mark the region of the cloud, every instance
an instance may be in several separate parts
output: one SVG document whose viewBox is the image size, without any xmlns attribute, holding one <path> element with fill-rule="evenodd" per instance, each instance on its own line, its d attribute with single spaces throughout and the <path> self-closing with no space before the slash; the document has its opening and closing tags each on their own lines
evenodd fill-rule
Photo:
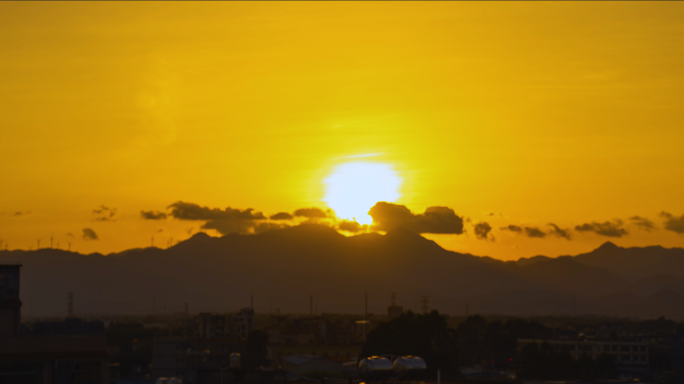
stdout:
<svg viewBox="0 0 684 384">
<path fill-rule="evenodd" d="M 521 233 L 523 230 L 523 228 L 519 226 L 513 225 L 507 225 L 509 226 L 499 228 L 502 230 L 506 230 L 518 233 Z"/>
<path fill-rule="evenodd" d="M 29 214 L 32 212 L 28 211 L 24 211 L 26 212 L 19 211 L 17 211 L 13 213 L 12 216 L 16 216 L 15 217 Z"/>
<path fill-rule="evenodd" d="M 373 228 L 382 231 L 387 231 L 399 227 L 403 227 L 417 233 L 452 234 L 463 234 L 463 218 L 456 215 L 454 211 L 447 207 L 428 207 L 423 214 L 413 214 L 406 206 L 384 202 L 378 202 L 372 207 L 368 213 L 373 219 Z"/>
<path fill-rule="evenodd" d="M 98 236 L 93 229 L 89 228 L 83 228 L 82 231 L 82 238 L 85 240 L 97 240 L 99 239 Z"/>
<path fill-rule="evenodd" d="M 97 222 L 116 221 L 115 217 L 117 212 L 117 208 L 110 208 L 104 205 L 100 205 L 100 206 L 92 211 L 92 213 L 97 216 L 91 221 Z"/>
<path fill-rule="evenodd" d="M 474 232 L 477 238 L 480 239 L 487 239 L 489 234 L 490 233 L 492 228 L 488 223 L 484 222 L 481 222 L 474 225 Z"/>
<path fill-rule="evenodd" d="M 623 223 L 622 220 L 617 219 L 613 222 L 607 221 L 603 223 L 595 222 L 590 223 L 586 223 L 582 225 L 577 225 L 574 229 L 580 232 L 594 232 L 599 235 L 610 237 L 621 237 L 629 233 L 622 227 Z"/>
<path fill-rule="evenodd" d="M 255 225 L 253 229 L 254 233 L 259 234 L 257 233 L 262 233 L 267 232 L 272 230 L 276 230 L 283 229 L 291 227 L 290 225 L 283 223 L 274 223 L 260 222 Z"/>
<path fill-rule="evenodd" d="M 363 231 L 367 229 L 367 225 L 362 225 L 355 221 L 353 221 L 343 220 L 337 224 L 337 229 L 353 233 L 357 233 Z"/>
<path fill-rule="evenodd" d="M 274 220 L 292 220 L 294 217 L 290 214 L 286 212 L 280 212 L 270 216 L 269 219 Z"/>
<path fill-rule="evenodd" d="M 684 214 L 680 217 L 678 217 L 666 212 L 662 212 L 661 215 L 666 219 L 664 223 L 664 229 L 675 232 L 679 234 L 684 234 Z"/>
<path fill-rule="evenodd" d="M 197 204 L 179 201 L 170 205 L 171 211 L 169 215 L 174 218 L 180 220 L 197 220 L 206 221 L 201 228 L 204 229 L 213 229 L 222 234 L 236 233 L 245 234 L 255 233 L 257 221 L 267 219 L 261 212 L 256 212 L 251 208 L 241 210 L 228 207 L 224 209 L 203 207 Z"/>
<path fill-rule="evenodd" d="M 570 231 L 570 229 L 563 229 L 559 227 L 556 224 L 552 223 L 547 224 L 552 228 L 549 232 L 549 234 L 564 238 L 568 240 L 571 240 Z"/>
<path fill-rule="evenodd" d="M 154 211 L 144 211 L 140 210 L 141 217 L 142 219 L 149 220 L 165 220 L 167 217 L 166 213 L 162 212 Z"/>
<path fill-rule="evenodd" d="M 524 230 L 525 234 L 529 237 L 534 238 L 544 238 L 546 235 L 546 233 L 536 227 L 525 227 Z"/>
<path fill-rule="evenodd" d="M 73 233 L 71 232 L 69 232 L 65 235 L 68 237 L 75 237 Z"/>
<path fill-rule="evenodd" d="M 179 201 L 168 206 L 167 208 L 171 208 L 170 216 L 180 220 L 224 220 L 228 219 L 247 220 L 263 220 L 267 218 L 260 212 L 254 212 L 254 209 L 250 208 L 242 210 L 228 207 L 224 209 L 203 207 L 198 204 Z"/>
<path fill-rule="evenodd" d="M 645 231 L 650 232 L 655 229 L 655 224 L 651 221 L 649 219 L 638 216 L 634 216 L 628 219 L 640 229 Z"/>
<path fill-rule="evenodd" d="M 509 226 L 499 228 L 502 230 L 506 230 L 520 234 L 524 234 L 529 237 L 534 238 L 544 238 L 547 234 L 537 227 L 523 227 L 515 225 L 507 225 Z"/>
<path fill-rule="evenodd" d="M 294 212 L 294 216 L 301 217 L 305 217 L 311 219 L 326 218 L 327 214 L 322 210 L 318 208 L 313 207 L 311 208 L 305 208 L 299 209 Z"/>
</svg>

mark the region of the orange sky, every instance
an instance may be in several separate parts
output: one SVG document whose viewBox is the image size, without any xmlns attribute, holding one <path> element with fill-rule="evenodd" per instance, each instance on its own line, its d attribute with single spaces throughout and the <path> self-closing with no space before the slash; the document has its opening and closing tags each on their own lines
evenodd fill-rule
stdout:
<svg viewBox="0 0 684 384">
<path fill-rule="evenodd" d="M 552 256 L 588 251 L 608 240 L 624 246 L 684 246 L 684 236 L 663 226 L 662 210 L 678 219 L 684 212 L 684 174 L 682 144 L 684 140 L 684 4 L 677 2 L 533 2 L 529 3 L 401 2 L 269 2 L 145 3 L 123 2 L 23 3 L 1 2 L 0 11 L 0 238 L 13 249 L 48 245 L 50 237 L 81 252 L 110 252 L 148 245 L 153 235 L 162 246 L 172 237 L 180 241 L 201 227 L 203 221 L 141 219 L 140 210 L 162 211 L 179 200 L 213 208 L 253 208 L 267 215 L 314 206 L 326 208 L 324 181 L 333 169 L 364 154 L 369 162 L 388 165 L 403 179 L 397 202 L 420 214 L 429 206 L 447 206 L 469 221 L 463 234 L 425 235 L 449 249 L 506 259 L 543 254 Z M 626 233 L 619 238 L 572 230 L 577 226 L 621 219 Z M 499 228 L 510 225 L 550 231 L 549 222 L 572 231 L 571 240 L 551 235 L 536 239 Z M 486 240 L 476 238 L 471 223 L 488 222 L 493 229 Z M 111 221 L 97 221 L 93 211 L 102 205 L 117 209 Z M 652 221 L 656 227 L 648 233 L 628 219 L 637 215 Z M 84 240 L 83 228 L 95 230 L 99 240 Z"/>
</svg>

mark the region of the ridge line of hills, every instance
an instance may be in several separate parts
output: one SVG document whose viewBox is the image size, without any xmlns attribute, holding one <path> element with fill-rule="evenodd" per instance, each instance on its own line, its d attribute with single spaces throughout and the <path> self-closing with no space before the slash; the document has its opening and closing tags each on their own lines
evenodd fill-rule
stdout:
<svg viewBox="0 0 684 384">
<path fill-rule="evenodd" d="M 87 255 L 55 249 L 0 251 L 0 263 L 15 261 L 20 255 L 22 263 L 21 300 L 31 304 L 33 315 L 61 315 L 65 313 L 67 292 L 74 292 L 77 307 L 84 314 L 124 314 L 179 311 L 187 302 L 193 311 L 228 311 L 247 306 L 253 294 L 256 310 L 264 312 L 278 307 L 284 313 L 309 313 L 309 295 L 314 295 L 319 312 L 359 313 L 363 311 L 363 295 L 366 290 L 372 298 L 368 308 L 377 313 L 384 312 L 392 292 L 399 293 L 399 303 L 414 311 L 420 309 L 420 295 L 430 296 L 431 307 L 447 313 L 461 314 L 467 304 L 472 312 L 520 315 L 564 314 L 684 318 L 684 249 L 655 246 L 622 248 L 608 241 L 590 253 L 554 258 L 539 256 L 506 261 L 445 250 L 434 242 L 400 227 L 385 234 L 370 233 L 347 237 L 328 227 L 308 224 L 254 235 L 229 235 L 213 238 L 201 232 L 167 249 L 139 248 L 106 255 L 95 253 Z"/>
</svg>

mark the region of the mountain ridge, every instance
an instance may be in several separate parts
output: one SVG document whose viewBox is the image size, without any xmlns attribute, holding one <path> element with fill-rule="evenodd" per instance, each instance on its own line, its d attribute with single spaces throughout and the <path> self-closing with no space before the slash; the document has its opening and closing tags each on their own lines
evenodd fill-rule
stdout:
<svg viewBox="0 0 684 384">
<path fill-rule="evenodd" d="M 374 312 L 383 312 L 392 292 L 398 293 L 402 304 L 409 309 L 420 310 L 420 296 L 429 296 L 432 307 L 448 313 L 457 312 L 468 304 L 472 310 L 492 313 L 531 314 L 572 313 L 583 310 L 596 312 L 597 300 L 613 300 L 606 308 L 606 315 L 621 311 L 628 315 L 657 316 L 659 312 L 684 317 L 684 309 L 669 308 L 677 295 L 684 295 L 684 249 L 655 247 L 623 248 L 609 242 L 588 253 L 554 258 L 538 256 L 505 262 L 485 256 L 477 256 L 446 250 L 433 241 L 403 229 L 396 229 L 385 234 L 365 234 L 347 237 L 328 227 L 311 224 L 252 235 L 228 235 L 215 238 L 201 232 L 166 249 L 153 247 L 132 249 L 106 255 L 95 253 L 86 255 L 55 249 L 42 249 L 34 251 L 0 251 L 0 263 L 19 256 L 24 266 L 22 273 L 22 300 L 31 303 L 37 314 L 62 314 L 67 292 L 74 292 L 83 313 L 150 313 L 153 302 L 177 312 L 187 301 L 195 311 L 227 311 L 246 306 L 254 294 L 257 310 L 262 310 L 272 302 L 285 312 L 308 313 L 309 296 L 314 295 L 321 312 L 362 312 L 364 291 L 374 299 L 368 304 Z M 646 273 L 642 265 L 655 261 Z M 674 295 L 652 296 L 667 290 Z"/>
</svg>

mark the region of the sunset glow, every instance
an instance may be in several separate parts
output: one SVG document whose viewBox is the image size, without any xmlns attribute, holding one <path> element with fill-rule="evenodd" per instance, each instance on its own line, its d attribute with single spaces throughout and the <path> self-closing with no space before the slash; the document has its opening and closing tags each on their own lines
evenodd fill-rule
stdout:
<svg viewBox="0 0 684 384">
<path fill-rule="evenodd" d="M 361 224 L 371 224 L 372 220 L 367 211 L 378 201 L 395 202 L 400 196 L 401 178 L 390 165 L 381 163 L 363 162 L 349 162 L 336 167 L 329 177 L 325 178 L 326 196 L 324 200 L 335 212 L 339 219 L 355 220 Z"/>
<path fill-rule="evenodd" d="M 463 233 L 440 232 L 444 228 L 423 234 L 447 249 L 510 260 L 540 254 L 555 256 L 589 251 L 609 239 L 621 246 L 684 246 L 684 170 L 681 166 L 683 131 L 684 2 L 0 2 L 0 172 L 4 188 L 0 198 L 0 245 L 14 250 L 44 247 L 52 236 L 54 246 L 85 252 L 115 252 L 137 247 L 181 241 L 202 229 L 221 236 L 235 229 L 257 233 L 277 212 L 294 218 L 275 222 L 279 227 L 314 220 L 332 225 L 337 219 L 294 215 L 301 208 L 333 209 L 339 218 L 371 224 L 367 211 L 379 201 L 395 202 L 411 212 L 420 223 L 428 207 L 447 207 L 463 220 Z M 168 208 L 179 200 L 222 212 L 221 220 L 245 220 L 223 210 L 253 210 L 249 224 L 207 222 L 215 216 L 181 216 Z"/>
</svg>

